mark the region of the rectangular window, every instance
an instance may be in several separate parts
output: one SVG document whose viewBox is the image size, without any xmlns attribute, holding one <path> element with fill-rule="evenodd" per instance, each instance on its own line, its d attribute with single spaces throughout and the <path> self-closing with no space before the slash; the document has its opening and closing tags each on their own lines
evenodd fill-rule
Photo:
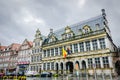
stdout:
<svg viewBox="0 0 120 80">
<path fill-rule="evenodd" d="M 36 70 L 34 65 L 33 70 L 35 71 Z"/>
<path fill-rule="evenodd" d="M 34 56 L 34 62 L 36 62 L 36 56 Z"/>
<path fill-rule="evenodd" d="M 33 56 L 31 56 L 31 62 L 33 62 Z"/>
<path fill-rule="evenodd" d="M 102 39 L 99 39 L 100 47 L 101 49 L 105 49 L 106 47 L 105 43 L 105 39 L 104 38 L 100 38 Z"/>
<path fill-rule="evenodd" d="M 54 70 L 54 62 L 51 62 L 51 70 Z"/>
<path fill-rule="evenodd" d="M 50 63 L 47 63 L 47 70 L 50 70 Z"/>
<path fill-rule="evenodd" d="M 43 69 L 46 70 L 46 63 L 43 64 Z"/>
<path fill-rule="evenodd" d="M 79 42 L 80 52 L 84 52 L 84 43 L 82 41 L 80 44 Z"/>
<path fill-rule="evenodd" d="M 47 53 L 47 57 L 51 56 L 50 55 L 50 50 L 48 48 Z"/>
<path fill-rule="evenodd" d="M 42 49 L 40 47 L 39 52 L 42 52 Z"/>
<path fill-rule="evenodd" d="M 90 45 L 90 41 L 86 41 L 85 44 L 86 42 L 86 51 L 90 51 L 91 49 Z"/>
<path fill-rule="evenodd" d="M 61 56 L 62 54 L 62 47 L 59 47 L 59 50 Z"/>
<path fill-rule="evenodd" d="M 36 71 L 38 71 L 38 66 L 36 66 Z"/>
<path fill-rule="evenodd" d="M 39 60 L 39 56 L 37 56 L 37 63 Z"/>
<path fill-rule="evenodd" d="M 33 67 L 31 65 L 31 71 L 33 71 Z"/>
<path fill-rule="evenodd" d="M 51 56 L 54 56 L 54 49 L 51 49 Z"/>
<path fill-rule="evenodd" d="M 32 50 L 32 53 L 34 53 L 34 50 Z"/>
<path fill-rule="evenodd" d="M 96 69 L 97 68 L 101 68 L 100 59 L 101 58 L 95 58 Z"/>
<path fill-rule="evenodd" d="M 102 57 L 103 63 L 104 68 L 109 68 L 109 62 L 108 57 Z"/>
<path fill-rule="evenodd" d="M 58 48 L 55 48 L 55 56 L 59 55 L 58 54 Z"/>
<path fill-rule="evenodd" d="M 92 58 L 89 58 L 88 61 L 88 65 L 89 69 L 92 69 L 93 67 L 93 63 Z"/>
<path fill-rule="evenodd" d="M 74 53 L 77 53 L 78 51 L 78 45 L 76 44 L 74 44 Z"/>
<path fill-rule="evenodd" d="M 97 50 L 98 48 L 97 40 L 92 40 L 93 50 Z"/>
<path fill-rule="evenodd" d="M 43 56 L 39 55 L 39 59 L 41 62 L 42 58 L 42 57 Z"/>
<path fill-rule="evenodd" d="M 40 46 L 40 43 L 38 41 L 38 46 Z"/>
<path fill-rule="evenodd" d="M 44 50 L 44 57 L 46 57 L 46 50 Z"/>
<path fill-rule="evenodd" d="M 68 38 L 71 38 L 71 34 L 72 33 L 68 34 Z"/>
</svg>

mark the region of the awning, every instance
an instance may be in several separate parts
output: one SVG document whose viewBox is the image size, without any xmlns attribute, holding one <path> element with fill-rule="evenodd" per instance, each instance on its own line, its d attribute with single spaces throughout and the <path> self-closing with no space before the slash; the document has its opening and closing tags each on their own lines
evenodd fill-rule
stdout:
<svg viewBox="0 0 120 80">
<path fill-rule="evenodd" d="M 31 62 L 27 61 L 23 61 L 21 62 L 17 62 L 18 65 L 23 64 L 29 64 Z"/>
</svg>

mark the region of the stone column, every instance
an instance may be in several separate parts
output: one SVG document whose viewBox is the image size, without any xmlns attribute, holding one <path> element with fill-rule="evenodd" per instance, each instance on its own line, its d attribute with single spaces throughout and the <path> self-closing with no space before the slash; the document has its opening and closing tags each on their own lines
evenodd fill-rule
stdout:
<svg viewBox="0 0 120 80">
<path fill-rule="evenodd" d="M 58 62 L 58 73 L 60 74 L 61 71 L 60 62 Z"/>
<path fill-rule="evenodd" d="M 50 57 L 51 55 L 51 49 L 49 49 L 50 51 Z"/>
<path fill-rule="evenodd" d="M 72 43 L 72 51 L 74 54 L 74 45 Z"/>
<path fill-rule="evenodd" d="M 81 59 L 79 62 L 79 68 L 82 69 Z"/>
<path fill-rule="evenodd" d="M 101 56 L 100 59 L 101 68 L 104 68 L 103 64 L 103 60 Z"/>
<path fill-rule="evenodd" d="M 58 55 L 60 55 L 60 50 L 58 46 Z"/>
<path fill-rule="evenodd" d="M 52 70 L 51 67 L 51 62 L 49 62 L 50 64 L 50 70 Z"/>
<path fill-rule="evenodd" d="M 47 61 L 45 65 L 46 65 L 46 71 L 47 69 Z"/>
<path fill-rule="evenodd" d="M 86 69 L 88 69 L 88 61 L 89 60 L 85 59 L 86 65 Z"/>
<path fill-rule="evenodd" d="M 91 39 L 90 44 L 91 50 L 93 50 L 92 40 Z"/>
<path fill-rule="evenodd" d="M 66 74 L 66 62 L 63 62 L 63 74 Z"/>
<path fill-rule="evenodd" d="M 48 51 L 46 49 L 46 57 L 48 57 Z"/>
<path fill-rule="evenodd" d="M 54 71 L 56 71 L 56 63 L 54 63 Z"/>
<path fill-rule="evenodd" d="M 111 46 L 109 40 L 108 41 L 107 37 L 105 37 L 105 44 L 107 48 L 111 48 Z"/>
<path fill-rule="evenodd" d="M 53 48 L 54 52 L 53 50 L 54 53 L 54 57 L 55 55 L 55 48 Z"/>
<path fill-rule="evenodd" d="M 80 52 L 80 48 L 79 43 L 77 44 L 78 48 L 78 52 Z"/>
<path fill-rule="evenodd" d="M 98 39 L 97 40 L 98 49 L 100 49 L 100 43 Z"/>
<path fill-rule="evenodd" d="M 108 59 L 110 68 L 113 68 L 113 61 L 111 56 L 109 56 Z"/>
<path fill-rule="evenodd" d="M 86 46 L 84 41 L 83 43 L 84 47 L 84 51 L 86 51 Z"/>
</svg>

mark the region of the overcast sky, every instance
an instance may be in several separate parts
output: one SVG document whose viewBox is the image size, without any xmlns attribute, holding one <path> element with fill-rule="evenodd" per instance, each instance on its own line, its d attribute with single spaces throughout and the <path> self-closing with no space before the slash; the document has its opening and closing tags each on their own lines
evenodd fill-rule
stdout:
<svg viewBox="0 0 120 80">
<path fill-rule="evenodd" d="M 42 34 L 47 36 L 50 28 L 53 28 L 54 31 L 58 29 L 63 28 L 68 25 L 74 24 L 79 22 L 96 16 L 101 14 L 101 9 L 103 9 L 103 7 L 106 11 L 108 21 L 114 43 L 118 46 L 120 45 L 120 4 L 120 0 L 0 0 L 0 43 L 3 45 L 9 45 L 12 43 L 22 43 L 26 37 L 29 41 L 33 41 L 36 30 L 39 28 Z"/>
</svg>

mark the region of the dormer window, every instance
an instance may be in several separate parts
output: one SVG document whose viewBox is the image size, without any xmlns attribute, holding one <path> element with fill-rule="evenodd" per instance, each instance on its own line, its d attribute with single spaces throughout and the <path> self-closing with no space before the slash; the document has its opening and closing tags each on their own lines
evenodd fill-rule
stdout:
<svg viewBox="0 0 120 80">
<path fill-rule="evenodd" d="M 83 27 L 84 34 L 85 33 L 89 33 L 91 30 L 90 26 L 86 25 Z"/>
<path fill-rule="evenodd" d="M 49 43 L 52 42 L 56 41 L 57 39 L 53 31 L 53 29 L 50 29 L 50 32 L 48 36 L 48 41 Z"/>
<path fill-rule="evenodd" d="M 53 38 L 49 39 L 49 43 L 50 42 L 54 41 L 51 39 Z"/>
<path fill-rule="evenodd" d="M 85 33 L 88 33 L 89 31 L 88 27 L 87 29 L 84 29 Z"/>
<path fill-rule="evenodd" d="M 65 31 L 62 35 L 63 40 L 64 39 L 67 39 L 73 37 L 74 33 L 73 32 L 69 26 L 68 25 L 65 29 Z"/>
<path fill-rule="evenodd" d="M 96 23 L 98 24 L 95 24 L 96 28 L 96 30 L 99 30 L 100 28 L 100 24 Z"/>
<path fill-rule="evenodd" d="M 68 34 L 68 38 L 72 37 L 71 36 L 71 34 Z"/>
</svg>

